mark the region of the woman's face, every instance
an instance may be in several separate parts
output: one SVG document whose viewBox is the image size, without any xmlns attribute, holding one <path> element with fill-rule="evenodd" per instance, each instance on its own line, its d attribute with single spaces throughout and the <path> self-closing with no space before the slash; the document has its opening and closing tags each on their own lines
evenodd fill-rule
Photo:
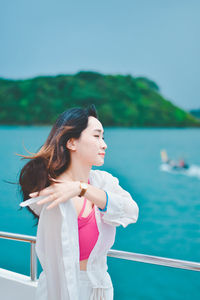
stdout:
<svg viewBox="0 0 200 300">
<path fill-rule="evenodd" d="M 88 125 L 86 129 L 82 131 L 80 138 L 76 140 L 74 140 L 74 148 L 73 155 L 77 157 L 75 158 L 81 160 L 83 164 L 90 165 L 100 166 L 104 164 L 105 151 L 107 148 L 107 146 L 104 140 L 104 131 L 101 122 L 97 119 L 95 117 L 89 116 L 88 121 Z"/>
</svg>

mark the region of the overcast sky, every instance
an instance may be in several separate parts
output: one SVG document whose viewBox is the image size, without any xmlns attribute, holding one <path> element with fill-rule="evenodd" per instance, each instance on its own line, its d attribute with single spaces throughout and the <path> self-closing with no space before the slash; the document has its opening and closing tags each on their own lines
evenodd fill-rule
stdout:
<svg viewBox="0 0 200 300">
<path fill-rule="evenodd" d="M 130 74 L 134 76 L 145 76 L 154 81 L 159 85 L 162 94 L 169 100 L 186 110 L 200 107 L 200 0 L 169 0 L 165 1 L 159 0 L 103 0 L 99 1 L 91 0 L 77 1 L 57 0 L 0 0 L 0 78 L 22 79 L 42 75 L 73 74 L 81 70 L 97 71 L 106 74 Z"/>
</svg>

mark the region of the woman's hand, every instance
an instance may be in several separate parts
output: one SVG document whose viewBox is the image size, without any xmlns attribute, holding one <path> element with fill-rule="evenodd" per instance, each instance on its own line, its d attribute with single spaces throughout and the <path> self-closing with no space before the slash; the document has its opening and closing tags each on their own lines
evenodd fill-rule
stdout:
<svg viewBox="0 0 200 300">
<path fill-rule="evenodd" d="M 38 206 L 48 202 L 53 201 L 53 203 L 46 208 L 50 209 L 54 207 L 60 203 L 68 201 L 71 198 L 79 195 L 81 190 L 80 187 L 80 182 L 78 181 L 68 181 L 68 180 L 64 182 L 60 181 L 58 182 L 60 183 L 54 183 L 48 187 L 43 189 L 39 192 L 30 193 L 29 196 L 32 197 L 43 196 L 47 196 L 47 197 L 37 202 Z"/>
</svg>

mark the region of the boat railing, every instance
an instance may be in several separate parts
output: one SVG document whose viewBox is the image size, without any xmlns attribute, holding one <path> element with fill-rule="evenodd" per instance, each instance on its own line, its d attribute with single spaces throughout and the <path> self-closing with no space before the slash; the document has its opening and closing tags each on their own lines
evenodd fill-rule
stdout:
<svg viewBox="0 0 200 300">
<path fill-rule="evenodd" d="M 31 253 L 30 258 L 30 277 L 32 281 L 36 281 L 37 279 L 37 259 L 35 247 L 36 241 L 36 237 L 34 236 L 18 234 L 7 232 L 2 232 L 1 230 L 0 234 L 0 238 L 6 239 L 15 240 L 23 242 L 29 242 L 31 245 L 30 249 Z"/>
<path fill-rule="evenodd" d="M 110 249 L 107 255 L 111 257 L 134 261 L 158 265 L 170 267 L 195 271 L 200 271 L 200 263 L 196 262 L 189 261 L 176 259 L 168 258 L 137 253 L 118 250 Z M 36 241 L 36 237 L 34 236 L 25 235 L 6 232 L 0 232 L 0 238 L 7 239 L 15 240 L 25 242 L 29 242 L 31 245 L 30 252 L 31 250 L 30 263 L 30 277 L 32 281 L 36 281 L 37 279 L 37 259 L 35 247 Z"/>
</svg>

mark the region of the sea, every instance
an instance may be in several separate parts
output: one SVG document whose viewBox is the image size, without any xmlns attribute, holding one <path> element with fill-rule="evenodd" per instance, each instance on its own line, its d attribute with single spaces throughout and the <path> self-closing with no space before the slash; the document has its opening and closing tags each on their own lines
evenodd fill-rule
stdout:
<svg viewBox="0 0 200 300">
<path fill-rule="evenodd" d="M 200 173 L 174 172 L 167 172 L 161 169 L 161 163 L 160 150 L 166 150 L 169 158 L 177 161 L 182 158 L 190 165 L 200 171 L 200 129 L 190 128 L 155 128 L 123 128 L 105 127 L 105 140 L 107 147 L 104 165 L 92 168 L 107 171 L 118 178 L 120 186 L 128 191 L 139 206 L 139 214 L 138 221 L 125 227 L 119 226 L 116 231 L 116 238 L 112 249 L 136 253 L 196 262 L 200 262 Z M 36 221 L 26 207 L 21 210 L 19 204 L 22 200 L 17 182 L 20 171 L 26 161 L 16 154 L 36 153 L 45 141 L 52 127 L 46 126 L 0 126 L 0 139 L 1 143 L 0 152 L 1 159 L 0 170 L 0 231 L 36 236 L 37 230 Z M 108 257 L 108 270 L 114 286 L 114 300 L 120 300 L 195 300 L 200 299 L 200 272 L 169 267 Z M 30 243 L 0 239 L 0 267 L 30 276 Z M 42 270 L 38 261 L 38 276 Z"/>
</svg>

